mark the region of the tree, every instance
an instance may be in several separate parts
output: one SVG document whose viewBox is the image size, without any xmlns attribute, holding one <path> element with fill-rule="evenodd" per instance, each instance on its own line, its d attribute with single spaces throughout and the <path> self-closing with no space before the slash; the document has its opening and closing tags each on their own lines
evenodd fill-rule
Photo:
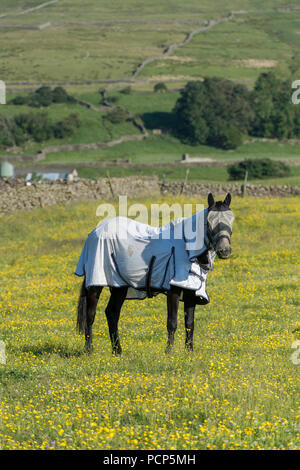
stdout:
<svg viewBox="0 0 300 470">
<path fill-rule="evenodd" d="M 253 118 L 253 112 L 250 97 L 250 92 L 243 86 L 221 78 L 205 78 L 203 82 L 198 81 L 194 82 L 189 82 L 182 91 L 173 111 L 176 114 L 178 123 L 178 135 L 184 141 L 191 144 L 205 144 L 212 145 L 226 149 L 235 148 L 242 143 L 242 134 L 247 133 L 251 119 Z"/>
<path fill-rule="evenodd" d="M 251 97 L 253 103 L 253 107 L 255 115 L 251 123 L 250 130 L 251 135 L 260 137 L 281 139 L 299 137 L 300 133 L 299 123 L 300 121 L 300 108 L 291 103 L 290 89 L 290 85 L 289 81 L 282 81 L 272 72 L 268 72 L 260 75 L 256 81 Z"/>
<path fill-rule="evenodd" d="M 52 102 L 57 103 L 65 103 L 69 101 L 69 96 L 65 89 L 64 88 L 59 86 L 60 87 L 55 87 L 53 91 L 52 92 Z"/>
<path fill-rule="evenodd" d="M 9 104 L 18 105 L 24 105 L 28 104 L 29 101 L 28 96 L 25 96 L 19 95 L 17 96 L 11 100 L 10 100 Z"/>
<path fill-rule="evenodd" d="M 164 82 L 160 82 L 156 84 L 155 84 L 154 88 L 154 92 L 165 92 L 167 91 L 167 87 L 165 83 Z"/>
<path fill-rule="evenodd" d="M 31 106 L 38 107 L 47 107 L 53 102 L 52 91 L 51 93 L 51 88 L 47 86 L 43 86 L 38 89 L 32 94 L 30 95 L 31 97 L 30 102 Z"/>
<path fill-rule="evenodd" d="M 219 127 L 218 131 L 214 139 L 211 143 L 217 147 L 223 148 L 225 150 L 235 149 L 242 144 L 242 135 L 238 128 L 232 124 L 226 125 L 226 123 Z"/>
</svg>

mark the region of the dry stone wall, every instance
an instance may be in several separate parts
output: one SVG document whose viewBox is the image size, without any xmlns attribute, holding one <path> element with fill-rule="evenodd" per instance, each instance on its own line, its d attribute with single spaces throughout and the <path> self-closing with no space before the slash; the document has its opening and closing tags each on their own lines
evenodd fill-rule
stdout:
<svg viewBox="0 0 300 470">
<path fill-rule="evenodd" d="M 241 196 L 242 192 L 241 186 L 236 184 L 214 184 L 190 183 L 184 185 L 180 182 L 162 181 L 157 178 L 130 177 L 126 178 L 106 178 L 90 179 L 76 178 L 72 183 L 64 180 L 58 180 L 54 182 L 32 182 L 28 184 L 25 180 L 20 178 L 10 179 L 0 179 L 0 215 L 19 210 L 26 210 L 59 204 L 66 204 L 88 200 L 111 200 L 121 195 L 126 195 L 130 198 L 145 195 L 176 195 L 183 194 L 189 196 L 198 196 L 205 197 L 210 192 L 224 196 L 227 192 Z M 247 185 L 247 195 L 255 197 L 300 195 L 300 187 L 284 186 L 267 186 Z"/>
</svg>

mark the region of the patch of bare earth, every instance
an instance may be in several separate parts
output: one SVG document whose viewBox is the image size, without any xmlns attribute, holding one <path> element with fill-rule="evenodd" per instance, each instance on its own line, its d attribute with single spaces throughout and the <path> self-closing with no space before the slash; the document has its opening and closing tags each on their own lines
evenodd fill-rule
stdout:
<svg viewBox="0 0 300 470">
<path fill-rule="evenodd" d="M 264 59 L 266 60 L 254 59 L 240 59 L 242 60 L 235 61 L 237 65 L 242 67 L 257 68 L 272 68 L 276 66 L 277 66 L 278 61 L 274 60 L 270 60 Z"/>
<path fill-rule="evenodd" d="M 196 62 L 194 61 L 196 60 L 190 57 L 181 57 L 174 55 L 170 56 L 166 56 L 165 59 L 165 60 L 169 60 L 176 61 L 182 63 Z"/>
<path fill-rule="evenodd" d="M 182 75 L 155 75 L 157 76 L 153 76 L 149 77 L 149 82 L 153 82 L 162 81 L 162 82 L 166 81 L 184 81 L 201 80 L 201 78 L 199 77 L 188 76 Z"/>
</svg>

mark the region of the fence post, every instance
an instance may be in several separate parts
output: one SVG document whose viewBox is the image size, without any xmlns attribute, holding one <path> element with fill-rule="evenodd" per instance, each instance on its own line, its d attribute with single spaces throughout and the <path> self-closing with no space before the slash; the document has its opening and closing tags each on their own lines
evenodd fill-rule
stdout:
<svg viewBox="0 0 300 470">
<path fill-rule="evenodd" d="M 242 197 L 245 197 L 246 195 L 246 191 L 247 191 L 246 189 L 248 176 L 248 172 L 246 169 L 245 175 L 244 182 L 241 187 Z"/>
<path fill-rule="evenodd" d="M 110 175 L 108 171 L 107 172 L 107 180 L 111 193 L 113 199 L 115 197 L 113 189 L 110 178 Z"/>
<path fill-rule="evenodd" d="M 181 184 L 180 196 L 183 193 L 185 185 L 186 185 L 190 169 L 189 168 L 186 170 L 186 174 L 185 179 Z"/>
</svg>

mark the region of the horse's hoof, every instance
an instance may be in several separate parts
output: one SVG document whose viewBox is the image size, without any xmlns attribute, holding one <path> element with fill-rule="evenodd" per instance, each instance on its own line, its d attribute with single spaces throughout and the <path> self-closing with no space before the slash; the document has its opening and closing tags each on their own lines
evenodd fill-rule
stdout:
<svg viewBox="0 0 300 470">
<path fill-rule="evenodd" d="M 189 352 L 193 352 L 193 345 L 189 343 L 188 342 L 185 346 L 186 351 Z"/>
<path fill-rule="evenodd" d="M 122 349 L 120 348 L 116 349 L 113 349 L 112 352 L 113 356 L 117 357 L 121 357 L 122 355 Z"/>
<path fill-rule="evenodd" d="M 172 352 L 173 348 L 174 347 L 170 344 L 168 344 L 165 350 L 165 354 L 170 354 Z"/>
<path fill-rule="evenodd" d="M 87 346 L 86 344 L 85 348 L 85 352 L 88 354 L 91 354 L 93 351 L 93 346 L 89 345 L 91 346 Z"/>
</svg>

